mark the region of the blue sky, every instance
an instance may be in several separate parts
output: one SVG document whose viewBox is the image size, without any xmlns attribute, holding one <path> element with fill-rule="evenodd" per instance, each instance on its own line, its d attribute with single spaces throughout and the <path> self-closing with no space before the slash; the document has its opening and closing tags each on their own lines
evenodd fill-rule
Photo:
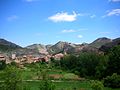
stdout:
<svg viewBox="0 0 120 90">
<path fill-rule="evenodd" d="M 3 38 L 15 43 L 24 47 L 25 46 L 35 43 L 50 44 L 54 44 L 59 41 L 65 41 L 73 43 L 81 43 L 85 42 L 89 43 L 96 39 L 100 37 L 107 37 L 113 39 L 119 37 L 120 37 L 120 0 L 0 0 L 0 38 Z"/>
</svg>

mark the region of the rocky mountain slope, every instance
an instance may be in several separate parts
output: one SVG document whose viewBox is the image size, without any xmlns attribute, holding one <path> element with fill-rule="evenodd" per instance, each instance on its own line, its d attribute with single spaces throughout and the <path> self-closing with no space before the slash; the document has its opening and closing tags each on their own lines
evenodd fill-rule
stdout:
<svg viewBox="0 0 120 90">
<path fill-rule="evenodd" d="M 117 39 L 114 39 L 110 42 L 103 45 L 98 49 L 105 52 L 107 51 L 111 48 L 117 45 L 120 45 L 120 38 L 115 38 Z"/>
<path fill-rule="evenodd" d="M 8 52 L 13 51 L 13 50 L 22 48 L 22 47 L 11 42 L 4 39 L 0 39 L 0 52 Z"/>
<path fill-rule="evenodd" d="M 112 40 L 108 38 L 104 37 L 100 38 L 99 38 L 94 41 L 93 42 L 89 44 L 89 46 L 97 48 L 99 48 L 103 45 L 107 43 L 113 42 L 112 41 Z"/>
<path fill-rule="evenodd" d="M 0 39 L 0 45 L 4 45 L 9 46 L 15 48 L 20 48 L 22 47 L 11 42 L 4 39 Z"/>
<path fill-rule="evenodd" d="M 35 44 L 25 47 L 28 49 L 35 50 L 42 54 L 48 54 L 47 50 L 47 46 L 40 44 Z"/>
<path fill-rule="evenodd" d="M 27 54 L 31 54 L 36 56 L 37 55 L 46 55 L 50 54 L 65 53 L 71 54 L 83 52 L 96 52 L 103 51 L 107 50 L 107 49 L 112 47 L 116 45 L 120 45 L 120 38 L 119 38 L 112 40 L 108 38 L 104 37 L 100 38 L 99 38 L 92 42 L 93 43 L 87 44 L 77 44 L 71 43 L 60 41 L 57 43 L 53 45 L 48 45 L 36 44 L 30 45 L 24 48 L 20 47 L 20 46 L 6 40 L 2 39 L 0 39 L 0 52 L 4 52 L 9 51 L 11 53 L 17 53 L 19 55 Z"/>
<path fill-rule="evenodd" d="M 17 55 L 20 56 L 18 55 L 31 54 L 36 54 L 34 55 L 38 54 L 36 55 L 40 54 L 35 50 L 24 48 L 11 42 L 4 39 L 0 39 L 0 53 L 3 53 L 9 55 L 7 56 L 11 56 L 11 54 L 16 53 L 16 55 Z"/>
<path fill-rule="evenodd" d="M 61 52 L 63 53 L 69 51 L 67 50 L 72 49 L 76 47 L 75 44 L 70 43 L 66 42 L 59 41 L 59 42 L 52 46 L 48 49 L 48 52 L 53 54 Z"/>
<path fill-rule="evenodd" d="M 81 50 L 84 52 L 100 52 L 99 48 L 103 45 L 107 44 L 108 43 L 112 42 L 112 40 L 108 38 L 104 37 L 100 38 L 99 38 L 94 41 L 86 46 Z"/>
</svg>

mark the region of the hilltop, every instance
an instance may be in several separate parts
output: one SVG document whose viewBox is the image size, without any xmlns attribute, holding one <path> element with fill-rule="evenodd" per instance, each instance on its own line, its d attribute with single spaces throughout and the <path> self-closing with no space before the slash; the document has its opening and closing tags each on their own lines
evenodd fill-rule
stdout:
<svg viewBox="0 0 120 90">
<path fill-rule="evenodd" d="M 116 45 L 119 45 L 120 43 L 120 38 L 112 39 L 114 40 L 104 37 L 100 37 L 102 38 L 99 38 L 95 40 L 91 43 L 87 44 L 88 43 L 84 44 L 85 43 L 81 44 L 75 44 L 73 43 L 60 41 L 53 45 L 47 45 L 39 44 L 35 44 L 24 47 L 22 47 L 16 44 L 11 42 L 4 39 L 0 39 L 0 52 L 5 53 L 15 53 L 19 55 L 27 54 L 42 55 L 55 54 L 62 53 L 66 53 L 70 54 L 84 52 L 93 52 L 106 51 L 106 49 L 108 49 Z"/>
</svg>

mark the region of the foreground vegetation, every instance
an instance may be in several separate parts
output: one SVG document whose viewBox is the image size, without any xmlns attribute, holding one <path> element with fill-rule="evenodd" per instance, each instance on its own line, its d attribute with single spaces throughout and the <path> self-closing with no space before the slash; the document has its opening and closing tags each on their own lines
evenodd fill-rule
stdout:
<svg viewBox="0 0 120 90">
<path fill-rule="evenodd" d="M 69 55 L 63 56 L 65 57 L 60 59 L 62 60 L 54 60 L 54 58 L 51 58 L 51 62 L 47 63 L 43 62 L 34 63 L 30 64 L 25 64 L 23 68 L 19 68 L 19 66 L 14 62 L 10 64 L 6 65 L 5 62 L 1 61 L 0 64 L 0 90 L 120 90 L 120 46 L 116 46 L 109 51 L 104 54 L 88 53 L 81 53 L 78 55 Z"/>
<path fill-rule="evenodd" d="M 22 70 L 20 69 L 18 70 L 16 67 L 12 66 L 7 66 L 10 68 L 6 71 L 5 69 L 5 73 L 3 72 L 1 72 L 1 76 L 2 74 L 3 73 L 7 75 L 8 76 L 4 76 L 4 78 L 1 78 L 1 81 L 5 80 L 4 81 L 6 82 L 1 82 L 0 86 L 1 87 L 0 90 L 93 90 L 91 86 L 92 84 L 91 85 L 91 80 L 86 79 L 82 78 L 80 78 L 80 77 L 76 79 L 76 75 L 72 73 L 66 72 L 68 71 L 63 71 L 59 69 L 54 69 L 56 68 L 52 69 L 46 68 L 43 69 L 41 77 L 40 76 L 38 80 L 38 75 L 41 73 L 37 74 L 39 73 L 30 69 L 32 69 L 32 67 L 30 68 L 29 66 L 29 68 L 24 70 L 23 68 Z M 105 87 L 103 87 L 103 90 L 119 90 L 119 87 L 118 89 L 114 89 Z M 61 77 L 57 77 L 56 79 L 56 76 L 63 76 Z M 16 74 L 13 75 L 13 73 L 15 73 L 16 71 Z M 41 66 L 46 66 L 45 64 Z M 37 65 L 39 64 L 35 64 L 33 65 Z M 42 75 L 43 75 L 45 76 L 43 77 Z M 5 78 L 7 77 L 8 77 L 10 78 Z M 41 78 L 42 76 L 42 79 L 40 79 Z M 30 66 L 32 66 L 31 64 Z M 17 69 L 17 71 L 15 70 Z M 99 90 L 98 88 L 97 90 Z M 10 73 L 9 71 L 10 70 Z M 54 77 L 51 77 L 52 76 Z"/>
</svg>

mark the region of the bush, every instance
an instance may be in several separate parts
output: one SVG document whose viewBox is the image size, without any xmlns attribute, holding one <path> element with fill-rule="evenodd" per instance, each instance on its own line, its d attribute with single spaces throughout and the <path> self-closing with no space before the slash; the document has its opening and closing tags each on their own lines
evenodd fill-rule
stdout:
<svg viewBox="0 0 120 90">
<path fill-rule="evenodd" d="M 48 76 L 47 71 L 43 71 L 45 70 L 41 71 L 42 80 L 41 80 L 39 89 L 42 90 L 55 90 L 55 86 L 52 82 L 52 81 L 48 79 Z"/>
<path fill-rule="evenodd" d="M 55 85 L 49 80 L 42 80 L 40 84 L 40 85 L 39 89 L 42 90 L 55 90 Z"/>
<path fill-rule="evenodd" d="M 117 73 L 113 73 L 113 75 L 111 76 L 107 76 L 107 77 L 103 79 L 105 87 L 106 86 L 107 87 L 116 88 L 120 88 L 120 75 L 117 75 Z"/>
<path fill-rule="evenodd" d="M 0 63 L 0 70 L 1 70 L 5 69 L 6 65 L 6 61 L 5 60 L 1 60 Z"/>
<path fill-rule="evenodd" d="M 92 80 L 91 83 L 91 88 L 94 90 L 103 90 L 104 86 L 102 82 L 96 80 Z"/>
</svg>

